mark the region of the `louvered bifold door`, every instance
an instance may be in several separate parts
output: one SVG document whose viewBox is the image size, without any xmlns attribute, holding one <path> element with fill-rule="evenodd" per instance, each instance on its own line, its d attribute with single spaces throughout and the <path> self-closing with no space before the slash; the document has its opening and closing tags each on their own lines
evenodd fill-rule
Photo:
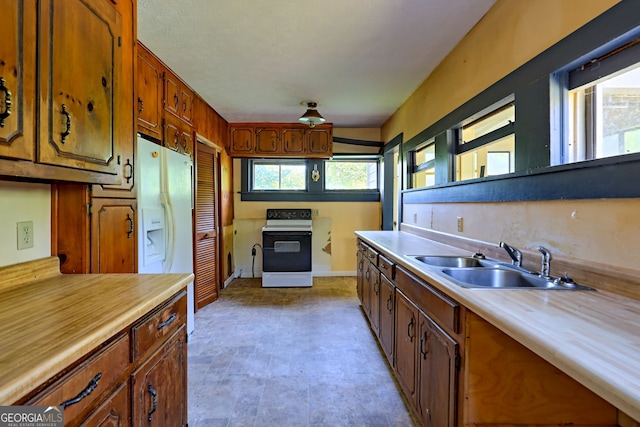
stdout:
<svg viewBox="0 0 640 427">
<path fill-rule="evenodd" d="M 217 155 L 215 150 L 200 143 L 198 145 L 196 161 L 197 165 L 196 212 L 195 226 L 196 232 L 195 249 L 196 253 L 195 262 L 195 305 L 197 310 L 217 299 L 219 286 L 218 259 L 217 213 L 216 172 Z"/>
</svg>

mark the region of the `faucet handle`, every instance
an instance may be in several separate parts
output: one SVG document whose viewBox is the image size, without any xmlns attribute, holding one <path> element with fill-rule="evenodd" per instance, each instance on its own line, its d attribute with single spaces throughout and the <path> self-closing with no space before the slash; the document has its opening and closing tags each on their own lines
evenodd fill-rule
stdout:
<svg viewBox="0 0 640 427">
<path fill-rule="evenodd" d="M 550 278 L 550 262 L 552 258 L 551 252 L 546 248 L 542 246 L 538 246 L 537 250 L 542 254 L 542 259 L 541 270 L 539 276 L 545 278 Z"/>
</svg>

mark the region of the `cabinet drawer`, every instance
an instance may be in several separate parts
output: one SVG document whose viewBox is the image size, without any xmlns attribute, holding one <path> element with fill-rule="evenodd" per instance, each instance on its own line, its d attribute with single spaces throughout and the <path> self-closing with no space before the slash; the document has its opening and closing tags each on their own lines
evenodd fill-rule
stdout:
<svg viewBox="0 0 640 427">
<path fill-rule="evenodd" d="M 366 253 L 369 247 L 368 245 L 360 240 L 358 240 L 357 245 L 358 252 L 359 251 L 365 253 Z"/>
<path fill-rule="evenodd" d="M 84 414 L 93 407 L 99 397 L 112 388 L 127 369 L 129 362 L 129 336 L 124 334 L 105 347 L 48 387 L 26 403 L 27 405 L 56 406 L 60 405 L 65 406 L 64 413 L 65 422 L 68 423 L 76 419 L 80 414 Z"/>
<path fill-rule="evenodd" d="M 186 321 L 186 317 L 187 301 L 186 292 L 182 292 L 169 302 L 136 325 L 132 329 L 133 343 L 132 347 L 133 355 L 133 360 L 137 360 L 144 354 L 152 348 L 156 348 L 183 325 Z"/>
<path fill-rule="evenodd" d="M 448 332 L 456 334 L 460 333 L 460 305 L 447 297 L 422 280 L 414 276 L 409 272 L 398 265 L 396 268 L 395 281 L 397 287 L 404 293 L 423 311 Z"/>
<path fill-rule="evenodd" d="M 388 278 L 393 280 L 395 277 L 395 265 L 392 261 L 380 253 L 378 256 L 378 269 Z"/>
<path fill-rule="evenodd" d="M 369 261 L 375 265 L 377 265 L 378 252 L 374 249 L 370 247 L 367 247 L 366 256 Z"/>
</svg>

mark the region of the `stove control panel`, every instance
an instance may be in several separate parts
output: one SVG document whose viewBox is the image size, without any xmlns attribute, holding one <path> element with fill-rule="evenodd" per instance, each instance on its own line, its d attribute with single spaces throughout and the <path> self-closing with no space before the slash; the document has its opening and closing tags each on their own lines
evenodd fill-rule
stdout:
<svg viewBox="0 0 640 427">
<path fill-rule="evenodd" d="M 266 219 L 271 220 L 312 220 L 312 209 L 267 209 Z"/>
</svg>

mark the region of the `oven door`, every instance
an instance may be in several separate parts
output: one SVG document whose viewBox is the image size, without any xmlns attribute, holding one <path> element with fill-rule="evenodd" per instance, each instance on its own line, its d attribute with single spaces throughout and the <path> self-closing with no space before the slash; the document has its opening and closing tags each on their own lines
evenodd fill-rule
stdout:
<svg viewBox="0 0 640 427">
<path fill-rule="evenodd" d="M 308 231 L 269 231 L 265 230 L 263 233 L 263 272 L 304 272 L 312 270 L 312 254 L 311 239 L 312 233 Z"/>
</svg>

